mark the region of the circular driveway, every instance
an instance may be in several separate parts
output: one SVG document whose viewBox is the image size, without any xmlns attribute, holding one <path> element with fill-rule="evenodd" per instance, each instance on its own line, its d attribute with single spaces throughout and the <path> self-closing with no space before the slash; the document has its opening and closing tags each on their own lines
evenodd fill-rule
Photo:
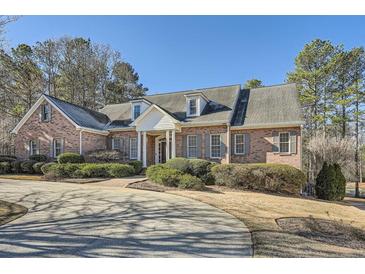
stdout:
<svg viewBox="0 0 365 274">
<path fill-rule="evenodd" d="M 10 223 L 0 226 L 0 257 L 247 257 L 252 255 L 252 245 L 250 233 L 243 223 L 225 212 L 203 203 L 178 196 L 162 193 L 100 186 L 45 182 L 17 181 L 0 179 L 0 200 L 21 204 L 29 209 L 28 213 L 22 217 Z"/>
</svg>

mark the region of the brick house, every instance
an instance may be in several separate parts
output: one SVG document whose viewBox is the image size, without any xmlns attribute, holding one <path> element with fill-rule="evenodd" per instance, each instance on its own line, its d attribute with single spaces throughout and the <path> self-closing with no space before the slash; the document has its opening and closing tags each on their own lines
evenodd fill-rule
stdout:
<svg viewBox="0 0 365 274">
<path fill-rule="evenodd" d="M 126 160 L 133 159 L 141 160 L 144 166 L 164 162 L 170 158 L 178 157 L 199 158 L 225 163 L 285 163 L 301 169 L 301 129 L 303 122 L 295 83 L 247 90 L 236 85 L 151 95 L 136 99 L 127 103 L 108 105 L 98 111 L 95 111 L 66 102 L 45 94 L 44 93 L 13 130 L 16 135 L 16 155 L 21 158 L 26 158 L 33 154 L 44 154 L 54 158 L 62 152 L 76 152 L 82 154 L 95 150 L 118 149 L 124 153 Z"/>
</svg>

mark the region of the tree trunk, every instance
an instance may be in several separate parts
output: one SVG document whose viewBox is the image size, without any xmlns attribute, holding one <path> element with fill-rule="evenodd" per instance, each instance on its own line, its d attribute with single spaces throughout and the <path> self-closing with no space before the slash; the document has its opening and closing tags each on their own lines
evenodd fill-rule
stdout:
<svg viewBox="0 0 365 274">
<path fill-rule="evenodd" d="M 359 100 L 358 87 L 356 87 L 356 124 L 355 126 L 356 142 L 355 161 L 356 165 L 356 174 L 355 193 L 355 197 L 360 197 L 359 187 L 359 183 L 362 179 L 360 177 L 361 173 L 360 169 L 361 167 L 359 163 Z"/>
</svg>

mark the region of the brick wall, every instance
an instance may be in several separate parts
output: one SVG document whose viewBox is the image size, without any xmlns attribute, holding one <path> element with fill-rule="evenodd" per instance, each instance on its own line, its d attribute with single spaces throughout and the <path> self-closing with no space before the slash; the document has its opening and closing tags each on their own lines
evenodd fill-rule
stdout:
<svg viewBox="0 0 365 274">
<path fill-rule="evenodd" d="M 237 130 L 232 130 L 230 134 L 242 133 L 246 133 L 250 134 L 250 153 L 244 156 L 231 154 L 231 163 L 278 163 L 287 164 L 293 166 L 297 168 L 301 168 L 301 131 L 299 126 L 294 128 L 285 128 L 263 129 Z M 288 155 L 277 153 L 272 153 L 273 135 L 273 131 L 281 132 L 285 132 L 294 131 L 297 133 L 297 153 Z"/>
<path fill-rule="evenodd" d="M 28 148 L 30 139 L 31 140 L 39 141 L 40 147 L 40 154 L 44 154 L 51 157 L 51 150 L 52 140 L 56 138 L 63 138 L 64 142 L 64 151 L 79 153 L 79 132 L 71 122 L 69 121 L 60 113 L 55 108 L 51 108 L 51 121 L 47 122 L 41 122 L 39 117 L 40 107 L 39 107 L 19 130 L 15 138 L 15 152 L 16 156 L 23 159 L 28 158 L 29 154 Z"/>
<path fill-rule="evenodd" d="M 106 149 L 107 147 L 107 136 L 102 135 L 88 132 L 83 131 L 82 134 L 82 153 L 84 154 L 88 152 L 93 151 L 97 149 Z"/>
</svg>

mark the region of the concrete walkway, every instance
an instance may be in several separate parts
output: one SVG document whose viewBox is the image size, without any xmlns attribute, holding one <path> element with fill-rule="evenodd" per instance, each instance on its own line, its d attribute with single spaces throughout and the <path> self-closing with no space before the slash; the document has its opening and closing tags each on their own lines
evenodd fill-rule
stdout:
<svg viewBox="0 0 365 274">
<path fill-rule="evenodd" d="M 244 224 L 229 214 L 203 203 L 169 194 L 103 186 L 82 185 L 66 183 L 19 181 L 0 179 L 0 199 L 26 206 L 30 211 L 24 216 L 0 227 L 0 257 L 246 257 L 252 255 L 250 233 Z"/>
</svg>

